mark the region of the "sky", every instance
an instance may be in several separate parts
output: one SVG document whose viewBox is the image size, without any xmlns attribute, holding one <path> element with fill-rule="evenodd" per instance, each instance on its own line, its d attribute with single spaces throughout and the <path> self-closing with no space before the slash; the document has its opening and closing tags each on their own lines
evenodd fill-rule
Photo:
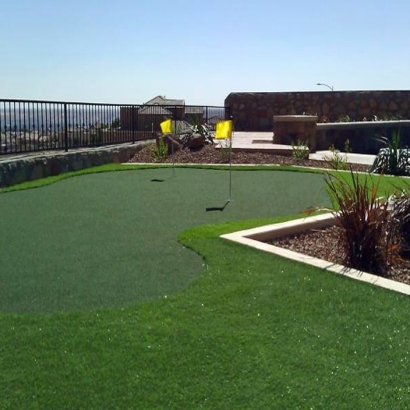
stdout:
<svg viewBox="0 0 410 410">
<path fill-rule="evenodd" d="M 186 104 L 222 106 L 229 92 L 327 91 L 327 87 L 316 85 L 323 82 L 336 90 L 410 90 L 410 0 L 282 0 L 166 0 L 2 0 L 0 34 L 0 99 L 18 99 L 141 104 L 160 94 L 168 98 L 185 100 Z"/>
</svg>

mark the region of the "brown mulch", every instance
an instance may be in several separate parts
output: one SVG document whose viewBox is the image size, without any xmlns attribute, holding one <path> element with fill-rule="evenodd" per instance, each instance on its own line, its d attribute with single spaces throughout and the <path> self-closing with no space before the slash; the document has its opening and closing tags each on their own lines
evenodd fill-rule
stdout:
<svg viewBox="0 0 410 410">
<path fill-rule="evenodd" d="M 340 237 L 340 232 L 338 227 L 332 227 L 321 230 L 309 231 L 296 235 L 283 238 L 275 241 L 275 245 L 283 247 L 311 256 L 326 260 L 330 262 L 343 265 L 343 250 L 338 246 Z M 165 163 L 188 164 L 225 164 L 229 163 L 226 150 L 221 152 L 212 145 L 205 145 L 202 149 L 196 150 L 190 150 L 186 148 L 176 152 L 162 161 L 158 161 L 154 155 L 155 145 L 153 144 L 142 148 L 134 157 L 130 159 L 129 163 Z M 231 160 L 233 164 L 255 164 L 296 165 L 300 166 L 331 169 L 331 167 L 327 162 L 312 160 L 296 161 L 290 156 L 277 155 L 269 153 L 253 152 L 233 151 Z M 405 283 L 410 284 L 410 260 L 403 260 L 401 261 L 396 261 L 389 272 L 391 279 Z M 369 166 L 360 164 L 351 164 L 351 169 L 354 171 L 369 172 Z"/>
<path fill-rule="evenodd" d="M 182 149 L 169 156 L 163 161 L 157 161 L 154 155 L 155 146 L 152 144 L 139 151 L 129 162 L 134 163 L 165 163 L 188 164 L 225 164 L 229 163 L 229 158 L 226 150 L 218 151 L 214 145 L 205 145 L 202 149 L 196 150 Z M 313 160 L 306 160 L 297 162 L 290 156 L 277 155 L 269 153 L 257 152 L 232 151 L 232 164 L 264 164 L 287 165 L 294 165 L 310 167 L 327 168 L 331 168 L 326 162 Z M 352 164 L 353 171 L 369 171 L 369 166 L 360 164 Z"/>
<path fill-rule="evenodd" d="M 273 245 L 281 247 L 300 253 L 328 261 L 335 264 L 344 265 L 344 260 L 345 252 L 341 242 L 342 232 L 342 228 L 336 226 L 332 226 L 327 228 L 306 231 L 298 234 L 281 238 L 271 242 Z M 397 259 L 391 262 L 387 278 L 403 283 L 410 284 L 410 261 L 407 257 L 406 259 Z"/>
</svg>

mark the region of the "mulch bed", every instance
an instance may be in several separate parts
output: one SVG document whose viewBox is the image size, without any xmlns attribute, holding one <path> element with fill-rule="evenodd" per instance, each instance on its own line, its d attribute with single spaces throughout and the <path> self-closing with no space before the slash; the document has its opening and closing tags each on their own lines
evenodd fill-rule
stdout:
<svg viewBox="0 0 410 410">
<path fill-rule="evenodd" d="M 182 149 L 169 156 L 164 161 L 158 161 L 154 155 L 155 145 L 153 144 L 145 147 L 136 154 L 129 162 L 134 163 L 155 163 L 198 164 L 225 164 L 229 163 L 229 158 L 226 150 L 217 150 L 214 145 L 205 145 L 202 149 L 196 150 Z M 277 155 L 269 153 L 257 152 L 253 152 L 233 151 L 231 160 L 233 164 L 257 164 L 296 165 L 301 166 L 331 169 L 330 165 L 323 161 L 310 160 L 296 161 L 290 156 Z M 353 171 L 361 171 L 365 172 L 369 171 L 369 166 L 360 164 L 352 164 Z"/>
<path fill-rule="evenodd" d="M 300 253 L 340 265 L 344 265 L 344 259 L 345 253 L 341 242 L 342 232 L 342 228 L 336 226 L 332 226 L 327 228 L 311 230 L 277 239 L 271 242 L 273 245 L 281 247 Z M 398 259 L 393 261 L 390 267 L 388 278 L 403 283 L 410 284 L 410 259 Z"/>
</svg>

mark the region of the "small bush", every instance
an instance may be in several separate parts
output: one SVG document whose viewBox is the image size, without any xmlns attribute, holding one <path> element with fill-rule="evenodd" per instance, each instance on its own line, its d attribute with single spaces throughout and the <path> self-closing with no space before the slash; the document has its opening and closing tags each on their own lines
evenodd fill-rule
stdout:
<svg viewBox="0 0 410 410">
<path fill-rule="evenodd" d="M 349 166 L 346 154 L 341 153 L 335 149 L 333 143 L 329 149 L 332 153 L 331 156 L 325 156 L 324 160 L 332 169 L 339 170 L 348 170 Z M 350 150 L 350 145 L 349 140 L 346 140 L 345 145 L 345 150 L 346 148 Z M 351 151 L 345 151 L 347 152 L 345 153 L 349 152 Z"/>
<path fill-rule="evenodd" d="M 298 139 L 295 145 L 292 141 L 292 158 L 297 162 L 301 162 L 305 160 L 309 159 L 309 154 L 310 152 L 307 143 L 307 141 L 305 142 L 299 139 Z"/>
<path fill-rule="evenodd" d="M 231 154 L 231 140 L 229 139 L 222 139 L 220 140 L 219 141 L 220 146 L 219 150 L 219 154 L 220 160 L 223 162 L 228 162 Z"/>
<path fill-rule="evenodd" d="M 168 147 L 166 143 L 164 141 L 162 137 L 158 137 L 158 142 L 154 151 L 153 154 L 156 160 L 161 161 L 165 160 L 167 158 L 168 154 Z"/>
<path fill-rule="evenodd" d="M 338 118 L 338 122 L 350 122 L 352 121 L 349 115 L 345 114 L 347 115 L 343 115 Z"/>
<path fill-rule="evenodd" d="M 351 153 L 352 151 L 351 147 L 350 146 L 350 140 L 348 139 L 346 139 L 344 145 L 344 151 L 347 155 L 347 153 Z"/>
</svg>

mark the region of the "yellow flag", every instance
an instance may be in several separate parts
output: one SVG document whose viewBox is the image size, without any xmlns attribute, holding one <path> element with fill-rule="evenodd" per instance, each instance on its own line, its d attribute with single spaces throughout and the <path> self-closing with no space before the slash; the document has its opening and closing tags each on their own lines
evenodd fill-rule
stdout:
<svg viewBox="0 0 410 410">
<path fill-rule="evenodd" d="M 171 118 L 160 123 L 160 125 L 162 133 L 167 134 L 173 133 L 172 132 L 172 122 Z"/>
<path fill-rule="evenodd" d="M 233 127 L 232 120 L 228 120 L 217 123 L 216 128 L 215 140 L 216 139 L 221 139 L 232 138 L 232 129 Z"/>
</svg>

